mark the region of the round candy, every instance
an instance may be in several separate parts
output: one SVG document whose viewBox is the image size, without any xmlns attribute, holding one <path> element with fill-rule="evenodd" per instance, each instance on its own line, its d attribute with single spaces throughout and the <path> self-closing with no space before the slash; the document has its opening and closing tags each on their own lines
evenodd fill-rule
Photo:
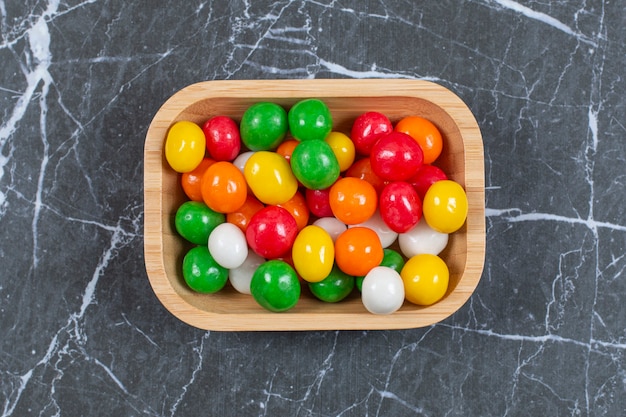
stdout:
<svg viewBox="0 0 626 417">
<path fill-rule="evenodd" d="M 363 227 L 353 227 L 348 229 L 336 238 L 335 245 L 335 260 L 338 267 L 344 272 L 349 275 L 358 276 L 365 275 L 374 267 L 379 265 L 383 258 L 384 254 L 382 246 L 376 233 L 370 229 Z"/>
<path fill-rule="evenodd" d="M 312 214 L 317 217 L 329 217 L 334 216 L 330 204 L 329 199 L 330 191 L 330 187 L 318 190 L 305 189 L 305 194 L 307 206 Z"/>
<path fill-rule="evenodd" d="M 309 282 L 319 282 L 329 275 L 333 266 L 334 260 L 334 242 L 328 233 L 321 227 L 313 225 L 309 225 L 301 230 L 294 241 L 292 251 L 292 257 L 295 268 L 300 277 Z"/>
<path fill-rule="evenodd" d="M 187 121 L 178 121 L 171 126 L 167 134 L 165 145 L 165 156 L 168 163 L 173 170 L 180 173 L 192 171 L 197 167 L 205 156 L 206 140 L 203 131 L 197 124 Z"/>
<path fill-rule="evenodd" d="M 366 227 L 374 231 L 378 236 L 380 240 L 382 247 L 386 248 L 392 245 L 396 240 L 398 236 L 398 233 L 391 229 L 383 220 L 378 210 L 376 210 L 374 214 L 368 219 L 364 222 L 357 224 L 356 226 Z"/>
<path fill-rule="evenodd" d="M 411 136 L 420 146 L 424 155 L 424 164 L 429 164 L 433 162 L 438 158 L 442 151 L 443 145 L 442 135 L 438 129 L 433 123 L 426 119 L 418 116 L 409 116 L 400 120 L 395 127 L 394 131 L 405 133 Z"/>
<path fill-rule="evenodd" d="M 377 112 L 367 112 L 358 116 L 355 120 L 352 127 L 350 136 L 355 146 L 356 152 L 362 155 L 370 155 L 370 152 L 375 143 L 382 137 L 393 131 L 393 127 L 391 122 L 384 114 Z"/>
<path fill-rule="evenodd" d="M 441 180 L 433 184 L 428 190 L 423 201 L 423 212 L 425 220 L 431 228 L 442 233 L 453 233 L 462 227 L 465 222 L 468 211 L 468 202 L 466 194 L 461 185 L 451 180 Z"/>
<path fill-rule="evenodd" d="M 239 267 L 231 269 L 229 272 L 229 281 L 235 290 L 243 294 L 251 294 L 250 289 L 250 284 L 254 273 L 260 265 L 264 263 L 265 259 L 252 251 L 248 251 L 248 255 L 243 263 Z"/>
<path fill-rule="evenodd" d="M 286 311 L 294 307 L 297 303 L 299 299 L 301 291 L 300 282 L 293 268 L 283 261 L 277 260 L 271 260 L 259 266 L 252 277 L 250 285 L 251 294 L 258 304 L 269 311 L 278 312 Z"/>
<path fill-rule="evenodd" d="M 181 174 L 181 184 L 184 192 L 191 201 L 202 201 L 201 186 L 201 181 L 204 174 L 208 167 L 216 161 L 210 158 L 209 158 L 204 158 L 194 170 Z"/>
<path fill-rule="evenodd" d="M 339 164 L 340 172 L 346 171 L 351 166 L 355 159 L 355 146 L 351 139 L 346 135 L 340 132 L 331 132 L 325 139 L 326 143 L 328 143 L 336 157 Z"/>
<path fill-rule="evenodd" d="M 241 148 L 241 140 L 238 126 L 232 119 L 226 116 L 215 116 L 206 121 L 202 127 L 206 140 L 206 148 L 210 156 L 217 161 L 231 161 L 235 159 L 239 153 Z"/>
<path fill-rule="evenodd" d="M 441 258 L 435 255 L 429 254 L 419 254 L 408 259 L 400 274 L 404 283 L 405 295 L 407 300 L 414 304 L 426 306 L 434 304 L 444 296 L 447 290 L 449 281 L 449 271 L 447 266 Z"/>
<path fill-rule="evenodd" d="M 302 230 L 308 224 L 309 218 L 309 210 L 306 201 L 304 197 L 300 192 L 296 192 L 292 198 L 286 202 L 278 205 L 278 206 L 286 209 L 295 219 L 297 224 L 298 230 Z"/>
<path fill-rule="evenodd" d="M 213 210 L 222 213 L 234 212 L 243 206 L 247 197 L 247 186 L 244 176 L 238 168 L 230 162 L 221 161 L 213 164 L 208 168 L 203 176 L 201 186 L 202 194 L 204 202 Z"/>
<path fill-rule="evenodd" d="M 201 202 L 191 201 L 187 201 L 180 205 L 175 216 L 175 227 L 178 233 L 184 238 L 190 242 L 199 245 L 206 245 L 208 241 L 209 236 L 214 229 L 225 221 L 225 216 L 221 213 L 216 212 L 211 209 Z"/>
<path fill-rule="evenodd" d="M 448 179 L 447 176 L 443 170 L 433 165 L 423 164 L 418 170 L 414 176 L 407 181 L 417 190 L 420 199 L 423 199 L 428 189 L 435 182 Z"/>
<path fill-rule="evenodd" d="M 398 240 L 400 249 L 404 255 L 408 258 L 424 253 L 438 255 L 447 246 L 449 234 L 439 232 L 432 229 L 422 217 L 417 225 L 407 232 L 400 234 Z"/>
<path fill-rule="evenodd" d="M 248 248 L 246 238 L 243 232 L 237 226 L 230 223 L 222 223 L 215 228 L 209 236 L 208 243 L 208 249 L 215 261 L 223 267 L 229 269 L 236 268 L 242 265 L 248 255 Z"/>
<path fill-rule="evenodd" d="M 282 256 L 290 250 L 296 238 L 298 232 L 296 220 L 286 209 L 276 206 L 267 206 L 256 213 L 251 219 L 246 232 L 246 239 L 251 249 L 261 256 L 268 259 L 273 259 Z"/>
<path fill-rule="evenodd" d="M 328 233 L 333 241 L 334 242 L 336 241 L 337 237 L 347 229 L 347 225 L 342 222 L 334 217 L 321 217 L 313 222 L 313 224 L 322 228 Z"/>
<path fill-rule="evenodd" d="M 423 160 L 423 153 L 416 141 L 406 134 L 399 132 L 393 132 L 378 140 L 371 150 L 370 157 L 372 168 L 375 174 L 384 180 L 395 181 L 404 181 L 414 176 L 417 171 L 422 164 Z"/>
<path fill-rule="evenodd" d="M 251 151 L 247 151 L 240 154 L 235 159 L 232 163 L 239 169 L 242 174 L 244 173 L 245 164 L 246 164 L 248 160 L 255 152 Z"/>
<path fill-rule="evenodd" d="M 276 154 L 277 153 L 282 156 L 288 161 L 290 161 L 292 153 L 295 148 L 299 143 L 300 142 L 294 139 L 289 139 L 291 140 L 286 140 L 281 143 L 276 150 Z"/>
<path fill-rule="evenodd" d="M 299 187 L 296 179 L 292 172 L 288 161 L 283 157 L 275 152 L 263 151 L 259 151 L 250 156 L 244 167 L 244 175 L 248 185 L 254 194 L 262 203 L 274 205 L 285 203 L 293 197 Z"/>
<path fill-rule="evenodd" d="M 308 140 L 299 143 L 293 151 L 290 162 L 292 170 L 297 179 L 307 188 L 312 189 L 322 189 L 330 187 L 336 181 L 340 174 L 338 161 L 330 146 L 325 142 L 321 140 Z"/>
<path fill-rule="evenodd" d="M 315 282 L 310 282 L 308 285 L 313 295 L 321 301 L 332 303 L 338 302 L 346 298 L 352 291 L 355 285 L 355 277 L 346 274 L 337 267 L 335 265 L 329 274 L 323 280 Z"/>
<path fill-rule="evenodd" d="M 226 221 L 235 225 L 241 229 L 245 233 L 249 223 L 254 214 L 255 214 L 265 206 L 260 202 L 252 195 L 248 195 L 245 202 L 237 211 L 231 212 L 226 215 Z"/>
<path fill-rule="evenodd" d="M 336 218 L 349 225 L 362 223 L 369 219 L 375 212 L 377 207 L 378 197 L 376 191 L 373 186 L 366 181 L 358 178 L 350 177 L 346 177 L 338 180 L 331 186 L 329 196 L 329 201 L 332 212 Z"/>
<path fill-rule="evenodd" d="M 354 162 L 352 166 L 346 171 L 345 176 L 348 177 L 354 177 L 366 180 L 368 182 L 376 189 L 377 193 L 380 193 L 388 181 L 384 180 L 375 174 L 372 169 L 370 159 L 369 157 L 358 160 Z"/>
<path fill-rule="evenodd" d="M 421 218 L 422 214 L 422 204 L 416 191 L 411 185 L 405 182 L 394 182 L 386 185 L 380 196 L 380 213 L 383 220 L 389 228 L 398 233 L 405 233 L 415 226 Z"/>
<path fill-rule="evenodd" d="M 299 141 L 314 140 L 324 140 L 332 129 L 332 117 L 330 111 L 325 103 L 318 99 L 304 99 L 293 105 L 289 111 L 288 118 L 289 129 L 293 137 Z"/>
<path fill-rule="evenodd" d="M 217 263 L 210 254 L 206 246 L 196 246 L 188 251 L 183 260 L 182 271 L 183 269 L 183 277 L 188 286 L 193 290 L 200 293 L 214 293 L 222 289 L 228 280 L 228 270 Z"/>
<path fill-rule="evenodd" d="M 362 283 L 361 294 L 362 302 L 364 306 L 370 313 L 380 315 L 387 315 L 395 312 L 403 305 L 405 294 L 403 282 L 399 274 L 394 269 L 383 266 L 379 266 L 372 269 L 364 278 Z"/>
<path fill-rule="evenodd" d="M 396 251 L 392 249 L 386 248 L 384 251 L 384 256 L 379 266 L 383 266 L 388 267 L 394 270 L 399 274 L 401 271 L 405 263 L 404 259 L 401 254 Z M 359 291 L 363 290 L 362 289 L 362 283 L 365 276 L 355 277 L 355 283 Z"/>
<path fill-rule="evenodd" d="M 268 102 L 260 102 L 249 107 L 243 114 L 240 124 L 240 131 L 241 139 L 245 146 L 252 151 L 259 151 L 275 149 L 283 140 L 288 130 L 287 118 L 287 114 L 283 107 L 277 104 Z"/>
</svg>

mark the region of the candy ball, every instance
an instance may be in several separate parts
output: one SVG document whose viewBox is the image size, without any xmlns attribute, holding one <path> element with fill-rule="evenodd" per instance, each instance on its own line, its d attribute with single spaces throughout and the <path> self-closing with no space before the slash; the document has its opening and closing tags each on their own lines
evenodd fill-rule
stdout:
<svg viewBox="0 0 626 417">
<path fill-rule="evenodd" d="M 385 186 L 381 193 L 379 203 L 381 216 L 386 225 L 392 230 L 398 233 L 405 233 L 416 225 L 422 216 L 422 203 L 415 189 L 409 184 L 405 182 L 394 182 Z"/>
<path fill-rule="evenodd" d="M 336 241 L 337 237 L 347 229 L 347 225 L 334 217 L 321 217 L 313 222 L 313 224 L 322 228 L 326 231 L 334 242 Z"/>
<path fill-rule="evenodd" d="M 250 284 L 254 273 L 260 265 L 264 263 L 265 259 L 252 251 L 248 251 L 248 255 L 243 263 L 239 267 L 231 269 L 229 272 L 229 281 L 235 290 L 243 294 L 251 294 L 250 289 Z"/>
<path fill-rule="evenodd" d="M 398 240 L 400 250 L 408 259 L 416 255 L 425 253 L 437 255 L 447 246 L 449 235 L 436 231 L 429 226 L 426 221 L 422 218 L 415 227 L 408 231 L 399 235 Z"/>
<path fill-rule="evenodd" d="M 301 291 L 300 282 L 293 268 L 283 261 L 277 260 L 271 260 L 259 266 L 252 277 L 250 285 L 250 290 L 253 297 L 257 303 L 267 310 L 275 312 L 281 312 L 286 311 L 294 307 L 297 303 L 299 299 Z"/>
<path fill-rule="evenodd" d="M 353 123 L 350 136 L 355 146 L 356 152 L 362 155 L 370 155 L 371 150 L 375 143 L 382 137 L 392 132 L 393 128 L 392 124 L 388 118 L 384 114 L 377 112 L 367 112 L 358 116 Z"/>
<path fill-rule="evenodd" d="M 275 205 L 285 203 L 293 197 L 299 187 L 296 179 L 291 170 L 289 163 L 285 158 L 275 152 L 263 151 L 259 151 L 250 156 L 244 166 L 244 175 L 250 189 L 261 203 Z"/>
<path fill-rule="evenodd" d="M 330 187 L 337 179 L 340 173 L 338 161 L 330 146 L 326 142 L 319 140 L 308 140 L 301 142 L 295 147 L 290 160 L 292 170 L 297 179 L 307 188 L 312 189 L 322 189 Z"/>
<path fill-rule="evenodd" d="M 215 116 L 206 121 L 202 126 L 203 131 L 206 139 L 206 148 L 210 156 L 217 161 L 233 161 L 237 156 L 241 148 L 241 141 L 239 129 L 236 123 L 230 118 L 226 116 Z"/>
<path fill-rule="evenodd" d="M 336 181 L 330 188 L 329 201 L 331 209 L 335 217 L 347 224 L 356 224 L 364 222 L 370 218 L 375 213 L 378 202 L 378 197 L 376 191 L 373 186 L 366 181 L 358 178 L 350 177 L 345 177 Z"/>
<path fill-rule="evenodd" d="M 310 282 L 308 285 L 311 292 L 315 297 L 322 301 L 332 303 L 338 302 L 346 298 L 352 291 L 355 285 L 355 277 L 346 274 L 337 267 L 335 265 L 331 271 L 323 280 L 315 282 Z"/>
<path fill-rule="evenodd" d="M 311 214 L 317 217 L 330 217 L 334 215 L 331 208 L 329 199 L 330 191 L 330 187 L 318 190 L 305 189 L 306 204 Z"/>
<path fill-rule="evenodd" d="M 442 180 L 434 183 L 427 191 L 423 201 L 423 212 L 425 220 L 431 228 L 442 233 L 453 233 L 462 227 L 465 222 L 468 211 L 468 200 L 466 194 L 461 185 L 451 180 Z"/>
<path fill-rule="evenodd" d="M 418 170 L 414 176 L 407 181 L 416 189 L 421 200 L 423 199 L 427 191 L 431 185 L 438 181 L 448 179 L 447 176 L 443 170 L 433 165 L 423 164 Z"/>
<path fill-rule="evenodd" d="M 193 290 L 200 293 L 214 293 L 220 291 L 225 285 L 228 280 L 228 270 L 217 263 L 210 253 L 206 246 L 196 246 L 188 251 L 183 260 L 182 270 L 184 279 L 187 285 Z"/>
<path fill-rule="evenodd" d="M 439 130 L 433 123 L 426 119 L 418 116 L 407 116 L 399 121 L 393 130 L 405 133 L 411 136 L 420 146 L 424 154 L 424 163 L 429 164 L 433 162 L 438 158 L 442 151 L 443 145 L 443 141 L 442 136 Z"/>
<path fill-rule="evenodd" d="M 305 280 L 309 282 L 319 282 L 329 275 L 334 263 L 334 243 L 331 237 L 322 227 L 311 225 L 302 229 L 298 234 L 294 242 L 292 249 L 292 257 L 294 266 L 298 274 Z"/>
<path fill-rule="evenodd" d="M 341 172 L 346 171 L 353 163 L 355 159 L 355 146 L 351 139 L 346 135 L 340 132 L 332 132 L 325 138 L 325 142 L 329 144 L 338 161 Z"/>
<path fill-rule="evenodd" d="M 292 106 L 288 113 L 288 119 L 289 129 L 293 137 L 299 141 L 314 140 L 324 140 L 332 129 L 332 117 L 330 111 L 325 103 L 318 99 L 305 99 L 298 102 Z"/>
<path fill-rule="evenodd" d="M 246 238 L 243 232 L 236 225 L 229 223 L 222 223 L 213 230 L 209 236 L 208 243 L 208 248 L 215 261 L 223 267 L 229 269 L 236 268 L 242 265 L 248 254 L 248 248 Z"/>
<path fill-rule="evenodd" d="M 206 142 L 205 136 L 199 125 L 189 121 L 178 121 L 171 126 L 167 134 L 165 144 L 165 156 L 168 163 L 173 170 L 180 173 L 192 171 L 197 167 L 205 156 Z"/>
<path fill-rule="evenodd" d="M 190 242 L 199 245 L 206 245 L 208 241 L 209 236 L 214 229 L 225 221 L 224 214 L 216 212 L 201 202 L 191 201 L 187 201 L 180 205 L 175 216 L 175 227 L 178 233 L 184 238 Z"/>
<path fill-rule="evenodd" d="M 204 158 L 194 170 L 187 172 L 181 174 L 181 184 L 184 192 L 189 199 L 195 201 L 203 201 L 201 191 L 201 181 L 204 174 L 210 165 L 211 165 L 217 161 L 210 158 Z"/>
<path fill-rule="evenodd" d="M 344 272 L 349 275 L 358 276 L 365 275 L 374 267 L 379 265 L 383 258 L 384 254 L 382 246 L 376 233 L 370 229 L 363 227 L 353 227 L 348 229 L 338 236 L 335 242 L 335 260 L 338 267 Z"/>
<path fill-rule="evenodd" d="M 296 220 L 293 217 L 286 209 L 276 206 L 267 206 L 256 213 L 251 219 L 246 230 L 246 239 L 251 249 L 261 256 L 267 259 L 274 259 L 282 256 L 290 250 L 296 238 L 298 232 Z"/>
<path fill-rule="evenodd" d="M 207 206 L 213 210 L 222 213 L 227 213 L 236 211 L 245 203 L 247 196 L 247 185 L 244 176 L 235 165 L 226 161 L 220 161 L 209 166 L 203 176 L 201 184 L 202 197 Z"/>
<path fill-rule="evenodd" d="M 240 124 L 240 131 L 241 139 L 245 146 L 252 151 L 258 151 L 275 149 L 283 140 L 288 130 L 287 114 L 283 107 L 277 104 L 268 102 L 260 102 L 249 107 L 243 114 Z"/>
<path fill-rule="evenodd" d="M 447 265 L 440 257 L 430 254 L 421 254 L 414 256 L 407 260 L 400 274 L 404 285 L 406 299 L 414 304 L 426 306 L 434 304 L 444 296 L 447 290 L 449 281 L 449 271 Z"/>
<path fill-rule="evenodd" d="M 372 269 L 364 278 L 361 285 L 361 296 L 363 305 L 370 313 L 380 315 L 387 315 L 395 312 L 403 305 L 405 294 L 403 282 L 398 272 L 391 268 L 382 266 L 379 266 Z"/>
<path fill-rule="evenodd" d="M 370 157 L 372 168 L 375 174 L 384 180 L 393 181 L 405 181 L 414 176 L 417 171 L 423 162 L 423 153 L 416 141 L 406 134 L 399 132 L 393 132 L 378 140 L 371 150 Z"/>
</svg>

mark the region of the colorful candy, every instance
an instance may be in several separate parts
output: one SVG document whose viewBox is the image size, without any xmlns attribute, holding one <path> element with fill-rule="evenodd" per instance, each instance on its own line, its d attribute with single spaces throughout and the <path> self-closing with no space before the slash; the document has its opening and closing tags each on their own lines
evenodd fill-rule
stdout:
<svg viewBox="0 0 626 417">
<path fill-rule="evenodd" d="M 307 283 L 311 294 L 323 302 L 338 302 L 350 295 L 355 285 L 360 291 L 364 308 L 374 314 L 390 314 L 398 310 L 405 300 L 414 304 L 429 305 L 441 299 L 448 289 L 449 272 L 445 263 L 438 255 L 447 247 L 449 234 L 462 227 L 467 216 L 467 197 L 461 185 L 449 179 L 443 170 L 434 165 L 443 148 L 443 139 L 435 125 L 419 116 L 406 116 L 394 126 L 384 114 L 373 111 L 362 114 L 353 123 L 349 136 L 333 129 L 332 115 L 325 103 L 316 98 L 296 102 L 287 112 L 278 104 L 263 102 L 252 105 L 244 112 L 239 126 L 228 116 L 213 116 L 200 126 L 190 122 L 176 122 L 169 130 L 165 145 L 166 158 L 174 170 L 182 173 L 180 183 L 189 201 L 182 204 L 176 214 L 175 225 L 179 234 L 190 242 L 199 245 L 188 252 L 183 261 L 183 277 L 192 290 L 204 293 L 218 292 L 228 280 L 235 291 L 251 295 L 265 309 L 278 312 L 294 308 L 300 296 L 300 279 Z"/>
</svg>

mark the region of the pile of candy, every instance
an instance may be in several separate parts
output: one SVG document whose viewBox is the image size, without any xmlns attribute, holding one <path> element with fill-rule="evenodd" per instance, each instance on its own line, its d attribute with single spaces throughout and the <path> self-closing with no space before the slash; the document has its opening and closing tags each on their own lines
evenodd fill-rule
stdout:
<svg viewBox="0 0 626 417">
<path fill-rule="evenodd" d="M 165 144 L 165 157 L 171 168 L 180 173 L 182 188 L 189 199 L 176 211 L 175 226 L 179 234 L 194 245 L 184 257 L 182 271 L 187 285 L 196 292 L 213 293 L 222 289 L 228 281 L 239 292 L 252 295 L 258 304 L 271 311 L 280 312 L 294 308 L 300 297 L 302 284 L 307 285 L 314 296 L 325 302 L 339 302 L 358 288 L 364 307 L 373 314 L 390 314 L 398 310 L 405 300 L 418 305 L 430 305 L 440 300 L 448 289 L 449 272 L 445 262 L 438 255 L 448 244 L 448 235 L 462 227 L 466 220 L 468 205 L 465 191 L 434 164 L 442 151 L 443 139 L 435 124 L 419 116 L 406 117 L 394 124 L 382 113 L 371 111 L 357 117 L 348 135 L 334 130 L 331 113 L 323 100 L 305 99 L 296 103 L 287 111 L 277 103 L 263 102 L 252 105 L 243 114 L 239 123 L 228 116 L 214 116 L 201 125 L 187 121 L 176 122 L 169 129 Z"/>
</svg>

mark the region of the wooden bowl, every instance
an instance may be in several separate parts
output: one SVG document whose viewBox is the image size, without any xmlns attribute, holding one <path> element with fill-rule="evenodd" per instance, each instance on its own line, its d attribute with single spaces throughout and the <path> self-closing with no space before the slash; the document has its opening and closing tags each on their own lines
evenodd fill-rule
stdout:
<svg viewBox="0 0 626 417">
<path fill-rule="evenodd" d="M 483 268 L 485 248 L 484 187 L 484 166 L 482 137 L 475 119 L 466 105 L 455 94 L 441 86 L 427 81 L 370 79 L 364 80 L 337 79 L 323 80 L 209 81 L 191 85 L 174 94 L 157 112 L 147 132 L 144 153 L 145 264 L 150 283 L 156 295 L 167 310 L 184 322 L 202 329 L 228 331 L 325 330 L 351 329 L 356 330 L 418 328 L 441 321 L 455 312 L 467 301 L 479 282 Z M 433 306 L 421 307 L 405 302 L 401 309 L 390 315 L 375 315 L 368 312 L 362 304 L 357 289 L 348 299 L 332 304 L 316 300 L 303 285 L 302 297 L 294 309 L 281 313 L 269 312 L 260 307 L 251 296 L 238 293 L 229 284 L 219 293 L 207 295 L 193 292 L 186 285 L 182 277 L 182 260 L 188 246 L 174 229 L 173 221 L 177 208 L 186 198 L 179 183 L 179 177 L 166 163 L 163 150 L 166 133 L 174 121 L 189 120 L 200 124 L 215 115 L 228 115 L 237 121 L 249 106 L 260 101 L 272 101 L 286 108 L 303 98 L 320 98 L 329 106 L 334 120 L 333 130 L 349 134 L 354 118 L 367 111 L 378 111 L 389 117 L 393 123 L 407 115 L 420 115 L 437 124 L 444 137 L 444 151 L 436 163 L 451 178 L 465 187 L 469 204 L 469 212 L 465 226 L 450 236 L 448 246 L 441 255 L 450 269 L 450 283 L 445 297 Z"/>
</svg>

